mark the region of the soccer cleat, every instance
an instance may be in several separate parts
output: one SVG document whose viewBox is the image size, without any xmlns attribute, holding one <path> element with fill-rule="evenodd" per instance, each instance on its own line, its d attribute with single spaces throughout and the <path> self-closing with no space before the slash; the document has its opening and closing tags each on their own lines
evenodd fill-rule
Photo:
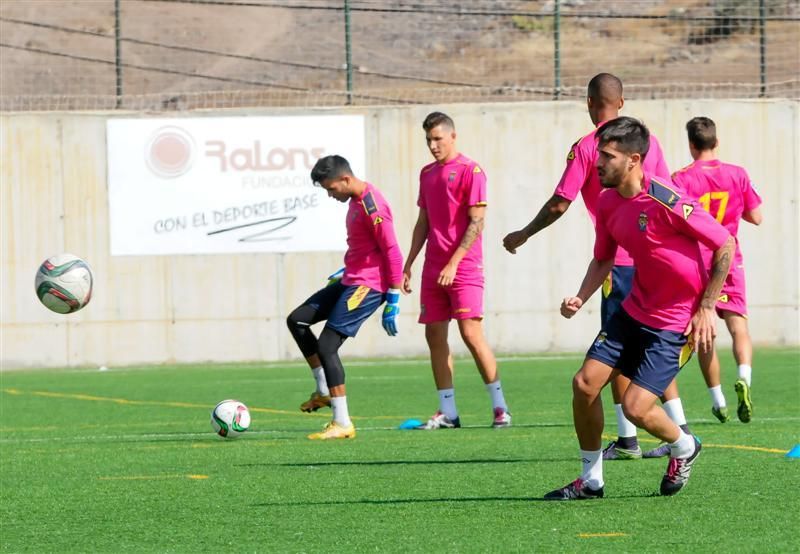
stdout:
<svg viewBox="0 0 800 554">
<path fill-rule="evenodd" d="M 451 429 L 461 427 L 460 422 L 460 418 L 456 417 L 455 419 L 451 420 L 441 412 L 437 411 L 426 423 L 416 428 L 422 430 Z"/>
<path fill-rule="evenodd" d="M 493 428 L 499 428 L 510 427 L 512 419 L 510 413 L 505 410 L 501 407 L 496 407 L 494 410 L 494 417 L 492 425 Z"/>
<path fill-rule="evenodd" d="M 643 454 L 643 458 L 658 458 L 668 456 L 670 453 L 670 448 L 668 443 L 663 443 L 658 446 L 648 451 Z"/>
<path fill-rule="evenodd" d="M 687 458 L 680 458 L 670 457 L 668 464 L 667 470 L 662 479 L 660 489 L 661 494 L 667 496 L 675 495 L 685 486 L 689 479 L 693 465 L 700 453 L 701 449 L 701 445 L 697 437 L 693 437 L 695 445 L 695 450 L 691 456 Z"/>
<path fill-rule="evenodd" d="M 334 421 L 332 421 L 326 424 L 322 432 L 314 433 L 308 435 L 308 439 L 315 440 L 344 439 L 354 438 L 356 434 L 354 426 L 352 423 L 348 426 L 342 426 Z"/>
<path fill-rule="evenodd" d="M 314 392 L 307 401 L 303 402 L 300 406 L 301 411 L 306 412 L 314 412 L 321 408 L 331 406 L 331 397 L 322 395 L 318 392 Z"/>
<path fill-rule="evenodd" d="M 571 483 L 561 488 L 552 491 L 544 495 L 544 500 L 579 500 L 598 499 L 604 497 L 604 492 L 603 487 L 596 490 L 587 487 L 582 479 L 579 478 Z"/>
<path fill-rule="evenodd" d="M 720 407 L 712 406 L 711 411 L 714 416 L 722 423 L 728 422 L 730 418 L 729 416 L 727 407 L 725 406 Z"/>
<path fill-rule="evenodd" d="M 623 460 L 642 459 L 642 451 L 639 445 L 636 445 L 635 449 L 626 449 L 618 446 L 616 441 L 611 441 L 603 451 L 602 456 L 602 460 Z"/>
<path fill-rule="evenodd" d="M 751 401 L 750 388 L 744 379 L 738 379 L 735 383 L 735 388 L 738 398 L 737 414 L 740 421 L 744 423 L 749 423 L 751 420 L 753 409 Z"/>
</svg>

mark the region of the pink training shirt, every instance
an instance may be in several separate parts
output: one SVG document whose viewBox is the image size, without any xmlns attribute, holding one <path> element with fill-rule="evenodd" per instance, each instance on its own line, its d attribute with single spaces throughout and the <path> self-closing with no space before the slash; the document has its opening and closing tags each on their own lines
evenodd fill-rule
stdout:
<svg viewBox="0 0 800 554">
<path fill-rule="evenodd" d="M 623 301 L 622 308 L 638 322 L 659 329 L 680 332 L 684 332 L 699 304 L 709 278 L 699 244 L 715 250 L 724 245 L 731 234 L 693 199 L 667 180 L 645 174 L 643 192 L 632 198 L 623 198 L 616 189 L 605 189 L 599 196 L 597 204 L 597 232 L 593 256 L 600 262 L 614 257 L 618 245 L 626 249 L 634 260 L 635 272 L 631 294 Z"/>
<path fill-rule="evenodd" d="M 561 179 L 553 193 L 573 202 L 581 192 L 583 200 L 593 224 L 596 222 L 597 203 L 602 187 L 596 167 L 598 156 L 598 147 L 595 133 L 607 122 L 602 122 L 597 125 L 596 129 L 575 143 L 567 156 L 567 164 Z M 650 134 L 650 146 L 642 166 L 645 173 L 653 175 L 666 177 L 670 175 L 660 144 L 654 136 Z M 615 257 L 615 265 L 624 266 L 634 265 L 631 257 L 623 248 L 619 248 Z"/>
<path fill-rule="evenodd" d="M 344 258 L 346 268 L 341 282 L 346 285 L 364 285 L 381 292 L 386 292 L 392 283 L 401 283 L 403 279 L 403 257 L 396 238 L 391 208 L 379 190 L 370 183 L 366 183 L 366 188 L 360 198 L 350 198 L 346 220 L 348 250 Z"/>
<path fill-rule="evenodd" d="M 479 164 L 460 154 L 456 158 L 444 164 L 434 162 L 423 167 L 420 174 L 420 187 L 417 205 L 426 210 L 429 227 L 423 272 L 423 278 L 437 278 L 439 273 L 448 262 L 459 246 L 470 221 L 468 213 L 470 206 L 486 206 L 486 176 Z M 463 282 L 482 277 L 483 271 L 482 238 L 480 234 L 459 264 L 455 280 Z"/>
<path fill-rule="evenodd" d="M 762 200 L 755 189 L 745 169 L 736 165 L 724 163 L 719 160 L 697 161 L 672 174 L 672 181 L 696 199 L 720 223 L 727 229 L 732 236 L 737 237 L 740 219 L 744 213 L 757 208 L 761 205 Z M 742 263 L 742 256 L 737 240 L 735 261 L 737 265 Z"/>
</svg>

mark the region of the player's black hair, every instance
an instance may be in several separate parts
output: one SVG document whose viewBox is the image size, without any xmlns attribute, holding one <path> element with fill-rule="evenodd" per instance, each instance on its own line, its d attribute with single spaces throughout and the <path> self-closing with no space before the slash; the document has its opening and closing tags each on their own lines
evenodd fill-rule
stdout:
<svg viewBox="0 0 800 554">
<path fill-rule="evenodd" d="M 643 161 L 649 149 L 650 142 L 649 138 L 650 134 L 646 126 L 640 121 L 634 118 L 622 116 L 608 122 L 601 127 L 596 134 L 596 138 L 599 146 L 603 146 L 612 142 L 616 143 L 617 149 L 629 155 L 635 153 L 639 153 Z"/>
<path fill-rule="evenodd" d="M 621 80 L 617 77 L 608 73 L 599 73 L 592 78 L 589 83 L 587 89 L 587 96 L 597 103 L 604 105 L 613 104 L 619 101 L 623 95 L 623 86 Z"/>
<path fill-rule="evenodd" d="M 433 112 L 427 115 L 422 125 L 423 129 L 428 132 L 438 126 L 443 126 L 451 130 L 455 130 L 455 126 L 453 120 L 447 115 L 441 112 Z"/>
<path fill-rule="evenodd" d="M 716 127 L 714 121 L 707 117 L 693 117 L 686 124 L 686 128 L 689 142 L 699 151 L 714 149 L 717 145 Z"/>
<path fill-rule="evenodd" d="M 344 157 L 337 155 L 330 155 L 321 158 L 317 161 L 311 171 L 311 179 L 314 184 L 318 186 L 325 181 L 329 179 L 335 179 L 345 175 L 353 176 L 349 163 Z"/>
</svg>

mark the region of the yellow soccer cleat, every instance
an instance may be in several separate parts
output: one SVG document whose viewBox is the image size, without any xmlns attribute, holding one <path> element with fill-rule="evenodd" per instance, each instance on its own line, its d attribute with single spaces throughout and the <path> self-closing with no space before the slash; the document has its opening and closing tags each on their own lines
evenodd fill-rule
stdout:
<svg viewBox="0 0 800 554">
<path fill-rule="evenodd" d="M 307 401 L 303 402 L 300 406 L 301 411 L 306 412 L 314 412 L 321 408 L 331 406 L 331 396 L 324 396 L 317 392 L 313 392 Z"/>
<path fill-rule="evenodd" d="M 342 426 L 334 421 L 332 421 L 326 424 L 322 432 L 315 433 L 308 435 L 308 439 L 315 440 L 342 439 L 347 439 L 354 438 L 356 434 L 354 426 L 352 423 L 348 426 Z"/>
</svg>

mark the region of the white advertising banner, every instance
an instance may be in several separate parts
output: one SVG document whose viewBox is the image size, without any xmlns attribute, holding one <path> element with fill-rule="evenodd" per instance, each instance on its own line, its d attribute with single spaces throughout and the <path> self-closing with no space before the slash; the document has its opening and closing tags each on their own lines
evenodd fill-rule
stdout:
<svg viewBox="0 0 800 554">
<path fill-rule="evenodd" d="M 312 184 L 309 171 L 320 157 L 337 153 L 349 160 L 355 176 L 365 175 L 365 144 L 363 115 L 332 115 L 327 116 L 242 117 L 159 119 L 110 119 L 107 123 L 107 134 L 111 255 L 149 255 L 260 252 L 340 251 L 346 250 L 345 205 L 329 198 L 325 190 Z"/>
</svg>

